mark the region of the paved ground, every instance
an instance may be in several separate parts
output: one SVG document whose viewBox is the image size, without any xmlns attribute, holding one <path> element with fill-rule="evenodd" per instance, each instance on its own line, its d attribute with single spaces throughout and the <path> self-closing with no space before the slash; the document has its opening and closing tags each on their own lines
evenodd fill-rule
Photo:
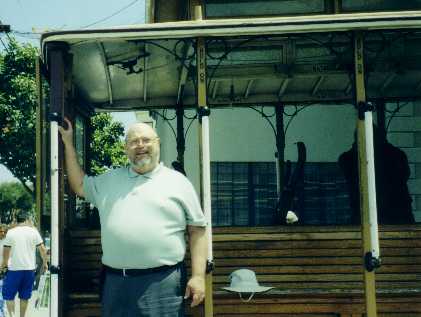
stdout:
<svg viewBox="0 0 421 317">
<path fill-rule="evenodd" d="M 30 300 L 27 312 L 25 317 L 49 317 L 49 309 L 43 308 L 36 309 L 35 306 L 35 301 L 38 295 L 36 290 L 32 294 L 31 300 Z M 16 312 L 15 317 L 19 317 L 19 302 L 17 299 L 15 303 Z M 7 313 L 6 311 L 6 317 L 10 317 Z M 4 308 L 7 310 L 6 307 Z"/>
</svg>

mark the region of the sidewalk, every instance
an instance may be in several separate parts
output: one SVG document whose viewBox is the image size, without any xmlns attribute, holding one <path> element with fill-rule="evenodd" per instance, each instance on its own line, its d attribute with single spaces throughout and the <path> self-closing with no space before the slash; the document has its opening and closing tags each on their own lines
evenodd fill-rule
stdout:
<svg viewBox="0 0 421 317">
<path fill-rule="evenodd" d="M 32 296 L 29 302 L 27 311 L 25 317 L 49 317 L 49 310 L 48 308 L 44 308 L 36 309 L 35 306 L 35 301 L 38 295 L 37 291 L 33 291 Z M 15 301 L 15 317 L 19 317 L 20 310 L 19 307 L 19 301 L 17 298 Z M 5 306 L 5 315 L 6 317 L 10 317 L 7 311 L 6 304 Z"/>
</svg>

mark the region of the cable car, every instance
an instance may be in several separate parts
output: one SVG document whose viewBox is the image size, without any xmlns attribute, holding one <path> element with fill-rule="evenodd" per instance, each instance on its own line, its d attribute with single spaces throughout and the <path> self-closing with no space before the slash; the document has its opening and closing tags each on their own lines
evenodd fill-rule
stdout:
<svg viewBox="0 0 421 317">
<path fill-rule="evenodd" d="M 387 156 L 375 154 L 378 134 L 406 148 L 409 158 L 411 197 L 420 200 L 418 169 L 420 160 L 419 143 L 421 79 L 421 12 L 417 1 L 409 10 L 385 10 L 380 1 L 352 2 L 320 1 L 320 12 L 297 1 L 291 6 L 292 14 L 277 2 L 239 1 L 205 1 L 204 5 L 188 7 L 192 20 L 160 22 L 166 15 L 161 2 L 155 3 L 155 23 L 111 28 L 49 32 L 42 35 L 38 82 L 48 81 L 50 89 L 49 102 L 38 107 L 37 152 L 37 208 L 40 213 L 47 209 L 51 211 L 51 316 L 99 316 L 100 229 L 89 225 L 90 207 L 69 190 L 63 163 L 63 149 L 57 131 L 63 117 L 69 117 L 75 124 L 75 144 L 83 166 L 89 173 L 90 117 L 96 112 L 135 111 L 145 113 L 153 121 L 162 141 L 161 158 L 168 166 L 175 160 L 182 165 L 200 194 L 204 212 L 208 220 L 209 267 L 206 298 L 203 307 L 187 311 L 192 316 L 224 316 L 235 313 L 244 316 L 331 314 L 346 316 L 377 316 L 377 312 L 415 316 L 421 314 L 420 288 L 421 256 L 419 245 L 421 227 L 412 221 L 399 225 L 378 223 L 387 207 L 387 195 L 376 193 L 387 181 L 379 182 L 379 176 L 387 174 L 377 162 L 386 162 Z M 229 272 L 241 267 L 252 267 L 260 280 L 276 288 L 244 305 L 235 295 L 220 290 L 228 283 Z M 338 156 L 353 145 L 358 190 L 353 193 L 337 164 Z M 360 223 L 351 223 L 352 195 L 357 198 Z M 298 215 L 299 223 L 288 227 L 285 219 L 288 210 Z M 401 110 L 404 114 L 391 133 L 389 124 Z M 414 219 L 420 219 L 419 206 L 413 206 Z M 257 16 L 260 8 L 265 16 Z"/>
</svg>

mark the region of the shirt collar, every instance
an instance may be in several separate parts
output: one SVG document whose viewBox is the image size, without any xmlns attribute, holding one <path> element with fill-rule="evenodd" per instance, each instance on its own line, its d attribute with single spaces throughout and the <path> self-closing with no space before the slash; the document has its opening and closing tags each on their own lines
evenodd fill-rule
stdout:
<svg viewBox="0 0 421 317">
<path fill-rule="evenodd" d="M 129 178 L 135 178 L 141 176 L 150 179 L 160 171 L 163 165 L 163 163 L 161 162 L 151 171 L 147 173 L 142 174 L 136 173 L 129 164 L 128 169 Z"/>
</svg>

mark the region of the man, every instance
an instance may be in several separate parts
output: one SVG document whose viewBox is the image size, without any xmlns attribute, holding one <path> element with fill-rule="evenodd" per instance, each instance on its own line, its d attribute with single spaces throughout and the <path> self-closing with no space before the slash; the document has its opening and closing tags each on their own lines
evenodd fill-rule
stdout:
<svg viewBox="0 0 421 317">
<path fill-rule="evenodd" d="M 97 207 L 100 215 L 102 248 L 103 252 L 102 260 L 106 274 L 102 298 L 102 317 L 140 316 L 145 317 L 174 317 L 184 316 L 183 307 L 183 299 L 192 297 L 191 306 L 195 306 L 204 300 L 207 245 L 205 230 L 205 220 L 192 184 L 181 174 L 159 164 L 160 151 L 158 135 L 148 124 L 138 123 L 130 126 L 127 132 L 125 143 L 125 152 L 130 162 L 130 166 L 112 170 L 96 177 L 87 177 L 78 163 L 76 152 L 73 143 L 73 129 L 70 121 L 66 119 L 67 129 L 59 128 L 65 148 L 65 157 L 69 183 L 75 193 Z M 185 251 L 185 233 L 188 228 L 191 257 L 192 275 L 186 286 L 183 262 Z"/>
<path fill-rule="evenodd" d="M 14 317 L 15 313 L 14 301 L 17 293 L 19 293 L 20 303 L 20 316 L 24 317 L 27 309 L 28 301 L 31 296 L 35 277 L 36 261 L 36 247 L 39 250 L 43 260 L 43 268 L 45 271 L 48 267 L 46 250 L 43 244 L 43 241 L 38 231 L 31 223 L 27 213 L 21 212 L 17 215 L 17 226 L 9 230 L 4 241 L 4 245 L 2 266 L 2 270 L 8 268 L 4 281 L 2 293 L 3 297 L 6 301 L 9 316 Z"/>
</svg>

